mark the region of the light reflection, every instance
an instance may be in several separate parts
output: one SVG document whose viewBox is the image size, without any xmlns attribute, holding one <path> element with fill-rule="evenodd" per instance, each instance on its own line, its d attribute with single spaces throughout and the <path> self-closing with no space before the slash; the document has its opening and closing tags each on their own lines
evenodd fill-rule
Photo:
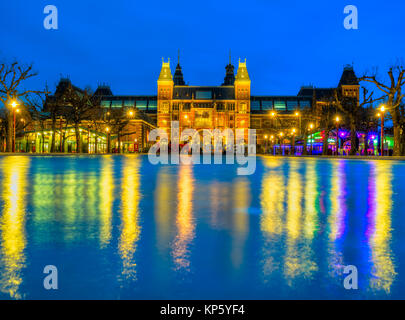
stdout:
<svg viewBox="0 0 405 320">
<path fill-rule="evenodd" d="M 192 174 L 192 165 L 181 165 L 179 169 L 178 194 L 178 205 L 176 218 L 177 234 L 173 244 L 173 251 L 172 253 L 176 270 L 190 271 L 190 252 L 189 247 L 195 236 L 195 223 L 193 215 L 193 202 L 194 182 Z"/>
<path fill-rule="evenodd" d="M 345 167 L 346 163 L 345 159 L 340 161 L 333 161 L 332 169 L 331 186 L 329 193 L 331 206 L 331 210 L 328 217 L 329 233 L 329 275 L 337 281 L 338 277 L 342 274 L 344 265 L 342 249 L 342 239 L 345 229 L 345 219 L 347 207 L 346 203 L 347 199 L 346 194 L 346 178 Z"/>
<path fill-rule="evenodd" d="M 296 278 L 310 278 L 317 269 L 317 265 L 312 259 L 312 255 L 311 243 L 301 243 L 305 240 L 302 236 L 303 226 L 303 214 L 302 210 L 303 204 L 303 192 L 302 187 L 303 177 L 299 172 L 300 166 L 300 162 L 296 161 L 292 161 L 290 164 L 288 185 L 287 186 L 287 213 L 286 222 L 287 244 L 287 248 L 284 266 L 284 274 L 288 285 L 292 287 Z"/>
<path fill-rule="evenodd" d="M 306 163 L 305 191 L 305 213 L 303 231 L 304 236 L 308 241 L 312 241 L 318 228 L 318 203 L 319 199 L 318 182 L 318 176 L 316 168 L 316 160 L 312 159 L 308 159 Z"/>
<path fill-rule="evenodd" d="M 275 258 L 277 248 L 275 248 L 278 244 L 274 241 L 283 233 L 283 224 L 285 196 L 285 185 L 284 176 L 278 171 L 270 170 L 278 165 L 279 165 L 279 160 L 267 158 L 263 159 L 264 166 L 269 169 L 265 174 L 263 178 L 260 199 L 261 203 L 262 213 L 260 220 L 260 227 L 265 239 L 263 250 L 263 269 L 264 281 L 267 282 L 270 275 L 279 268 L 279 259 Z"/>
<path fill-rule="evenodd" d="M 139 157 L 125 156 L 123 161 L 122 182 L 122 201 L 121 224 L 121 235 L 119 241 L 119 252 L 123 265 L 122 275 L 125 280 L 136 280 L 136 262 L 134 257 L 136 250 L 138 241 L 140 237 L 139 210 L 139 203 L 141 198 L 140 191 L 140 161 Z"/>
<path fill-rule="evenodd" d="M 384 291 L 389 294 L 396 274 L 393 261 L 392 253 L 390 247 L 391 238 L 392 186 L 392 164 L 388 161 L 382 161 L 372 163 L 373 173 L 370 177 L 369 183 L 371 194 L 369 194 L 369 205 L 370 211 L 368 215 L 369 219 L 369 224 L 367 232 L 369 247 L 370 245 L 372 266 L 370 282 L 370 289 L 377 291 Z"/>
<path fill-rule="evenodd" d="M 27 173 L 30 162 L 30 158 L 21 156 L 11 156 L 3 159 L 2 166 L 2 174 L 3 178 L 2 185 L 2 196 L 4 204 L 1 220 L 1 261 L 2 261 L 0 278 L 1 280 L 1 292 L 8 294 L 12 298 L 19 299 L 24 297 L 19 291 L 22 283 L 22 271 L 26 263 L 26 258 L 24 252 L 26 246 L 25 223 L 25 211 L 27 179 Z"/>
<path fill-rule="evenodd" d="M 210 186 L 210 209 L 211 213 L 210 222 L 212 228 L 217 229 L 221 229 L 225 227 L 229 227 L 229 219 L 230 215 L 228 213 L 232 212 L 232 193 L 233 191 L 231 183 L 225 182 L 214 181 Z"/>
<path fill-rule="evenodd" d="M 248 211 L 250 206 L 250 198 L 251 192 L 250 187 L 249 180 L 244 177 L 238 177 L 234 183 L 234 188 L 233 192 L 234 198 L 234 208 L 235 210 L 233 214 L 233 226 L 232 228 L 233 232 L 232 253 L 231 251 L 232 262 L 235 267 L 239 267 L 243 262 L 244 257 L 243 256 L 245 243 L 249 228 L 249 215 Z"/>
<path fill-rule="evenodd" d="M 155 217 L 157 233 L 158 248 L 162 251 L 167 248 L 169 242 L 170 236 L 170 227 L 172 218 L 171 211 L 171 207 L 168 205 L 171 201 L 174 194 L 173 186 L 171 176 L 169 172 L 169 167 L 161 167 L 158 174 L 157 180 L 157 184 L 155 192 Z"/>
<path fill-rule="evenodd" d="M 113 194 L 114 192 L 113 164 L 112 155 L 107 155 L 102 158 L 101 176 L 100 183 L 100 195 L 99 197 L 100 201 L 99 205 L 100 215 L 100 244 L 102 248 L 108 245 L 111 239 L 112 219 L 113 202 L 114 198 Z"/>
</svg>

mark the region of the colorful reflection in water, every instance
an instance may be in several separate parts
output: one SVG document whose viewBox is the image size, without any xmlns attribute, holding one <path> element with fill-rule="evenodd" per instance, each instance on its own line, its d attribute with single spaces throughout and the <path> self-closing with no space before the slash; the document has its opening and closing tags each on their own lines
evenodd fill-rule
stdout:
<svg viewBox="0 0 405 320">
<path fill-rule="evenodd" d="M 195 224 L 193 216 L 193 195 L 194 189 L 193 184 L 192 169 L 192 165 L 181 165 L 179 171 L 177 201 L 177 211 L 175 220 L 177 229 L 177 234 L 174 240 L 172 253 L 176 270 L 186 271 L 190 271 L 190 245 L 195 236 Z"/>
<path fill-rule="evenodd" d="M 392 205 L 392 198 L 393 194 L 392 187 L 392 163 L 386 162 L 379 165 L 371 164 L 372 171 L 370 176 L 369 187 L 370 192 L 369 197 L 370 212 L 368 214 L 369 220 L 369 224 L 367 232 L 371 255 L 371 266 L 370 289 L 377 291 L 384 290 L 387 294 L 390 293 L 393 282 L 396 275 L 391 248 L 392 228 L 391 223 Z"/>
<path fill-rule="evenodd" d="M 158 299 L 173 298 L 257 299 L 278 298 L 405 298 L 405 268 L 397 262 L 405 256 L 402 246 L 405 241 L 405 218 L 402 213 L 405 202 L 401 183 L 405 177 L 405 163 L 393 161 L 361 161 L 343 160 L 258 158 L 256 174 L 249 176 L 236 176 L 236 166 L 206 165 L 151 165 L 146 156 L 109 156 L 96 157 L 48 157 L 4 156 L 0 158 L 0 299 L 65 298 L 113 298 Z M 47 264 L 56 264 L 62 278 L 60 290 L 52 296 L 42 288 L 42 269 Z M 343 267 L 349 264 L 358 266 L 359 273 L 359 290 L 344 290 L 343 285 Z"/>
<path fill-rule="evenodd" d="M 8 157 L 3 159 L 2 164 L 2 197 L 3 201 L 0 230 L 1 228 L 1 250 L 0 257 L 1 261 L 0 270 L 1 270 L 0 279 L 1 291 L 13 298 L 22 298 L 25 294 L 20 290 L 23 280 L 23 270 L 26 266 L 26 260 L 25 251 L 27 243 L 25 230 L 26 216 L 27 171 L 29 166 L 30 159 L 26 157 Z"/>
</svg>

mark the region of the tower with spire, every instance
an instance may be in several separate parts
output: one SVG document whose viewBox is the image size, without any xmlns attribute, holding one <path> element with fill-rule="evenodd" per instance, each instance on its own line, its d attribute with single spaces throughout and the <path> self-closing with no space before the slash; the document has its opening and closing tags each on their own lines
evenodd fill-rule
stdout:
<svg viewBox="0 0 405 320">
<path fill-rule="evenodd" d="M 246 61 L 241 62 L 239 58 L 239 63 L 237 72 L 234 83 L 236 104 L 236 127 L 241 128 L 250 128 L 250 92 L 251 83 L 249 75 L 247 70 Z"/>
<path fill-rule="evenodd" d="M 162 65 L 159 77 L 157 83 L 158 87 L 157 102 L 158 109 L 158 113 L 157 117 L 158 127 L 163 128 L 169 128 L 170 124 L 170 119 L 171 103 L 173 96 L 173 89 L 174 85 L 173 78 L 171 73 L 170 64 L 170 57 L 166 63 L 162 57 Z"/>
<path fill-rule="evenodd" d="M 226 76 L 225 74 L 224 83 L 221 85 L 224 86 L 233 86 L 235 81 L 234 68 L 234 67 L 231 62 L 231 51 L 229 54 L 229 62 L 227 66 L 225 67 L 226 71 Z"/>
<path fill-rule="evenodd" d="M 342 95 L 348 97 L 356 98 L 359 104 L 360 92 L 360 87 L 358 79 L 354 71 L 354 69 L 352 65 L 346 65 L 344 68 L 338 87 L 341 91 Z"/>
<path fill-rule="evenodd" d="M 174 85 L 179 86 L 184 86 L 185 84 L 185 80 L 184 82 L 183 76 L 182 69 L 180 65 L 180 51 L 178 51 L 178 62 L 176 67 L 174 76 L 173 81 L 174 79 Z"/>
</svg>

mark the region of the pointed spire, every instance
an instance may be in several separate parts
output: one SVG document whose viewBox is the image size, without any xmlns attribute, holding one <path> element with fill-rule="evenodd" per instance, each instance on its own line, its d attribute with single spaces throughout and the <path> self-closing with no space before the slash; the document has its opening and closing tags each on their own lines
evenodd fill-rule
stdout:
<svg viewBox="0 0 405 320">
<path fill-rule="evenodd" d="M 338 87 L 340 87 L 343 85 L 359 85 L 359 82 L 357 77 L 354 71 L 353 66 L 354 65 L 346 65 L 342 74 Z"/>
<path fill-rule="evenodd" d="M 235 78 L 234 71 L 234 66 L 232 65 L 231 58 L 231 49 L 229 52 L 229 64 L 225 67 L 226 71 L 226 75 L 224 79 L 224 84 L 223 82 L 222 86 L 227 86 L 234 85 Z"/>
<path fill-rule="evenodd" d="M 185 85 L 185 83 L 183 77 L 182 69 L 180 65 L 180 49 L 178 49 L 178 64 L 177 64 L 174 76 L 174 85 Z"/>
</svg>

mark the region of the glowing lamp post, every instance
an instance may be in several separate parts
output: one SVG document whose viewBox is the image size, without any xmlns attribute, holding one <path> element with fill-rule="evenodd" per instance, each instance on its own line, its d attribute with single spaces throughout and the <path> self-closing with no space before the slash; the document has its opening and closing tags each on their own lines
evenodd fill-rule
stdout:
<svg viewBox="0 0 405 320">
<path fill-rule="evenodd" d="M 381 115 L 381 156 L 384 156 L 384 129 L 385 111 L 385 107 L 384 105 L 380 107 Z"/>
<path fill-rule="evenodd" d="M 299 133 L 301 136 L 301 117 L 299 112 L 296 112 L 295 115 L 296 116 L 298 117 L 299 123 Z"/>
<path fill-rule="evenodd" d="M 313 150 L 313 130 L 312 132 L 314 125 L 312 124 L 309 125 L 310 135 L 311 143 L 310 152 L 312 156 Z"/>
<path fill-rule="evenodd" d="M 12 151 L 14 154 L 15 150 L 15 136 L 16 118 L 16 114 L 15 116 L 16 109 L 18 105 L 19 104 L 15 101 L 12 101 L 10 105 L 11 105 L 13 112 L 13 130 L 12 147 Z M 17 112 L 19 112 L 19 109 L 17 109 Z"/>
<path fill-rule="evenodd" d="M 105 130 L 107 133 L 107 153 L 110 153 L 110 128 L 108 127 L 106 127 Z"/>
<path fill-rule="evenodd" d="M 295 155 L 295 136 L 296 130 L 294 127 L 292 130 L 292 155 Z"/>
<path fill-rule="evenodd" d="M 336 136 L 336 155 L 339 155 L 338 151 L 339 145 L 339 124 L 340 118 L 337 116 L 335 120 L 336 122 L 336 131 L 337 129 Z"/>
<path fill-rule="evenodd" d="M 284 136 L 283 132 L 281 132 L 279 133 L 280 139 L 280 144 L 281 154 L 283 154 L 283 134 Z"/>
<path fill-rule="evenodd" d="M 268 136 L 266 135 L 264 136 L 265 142 L 265 155 L 267 152 L 267 142 Z"/>
</svg>

